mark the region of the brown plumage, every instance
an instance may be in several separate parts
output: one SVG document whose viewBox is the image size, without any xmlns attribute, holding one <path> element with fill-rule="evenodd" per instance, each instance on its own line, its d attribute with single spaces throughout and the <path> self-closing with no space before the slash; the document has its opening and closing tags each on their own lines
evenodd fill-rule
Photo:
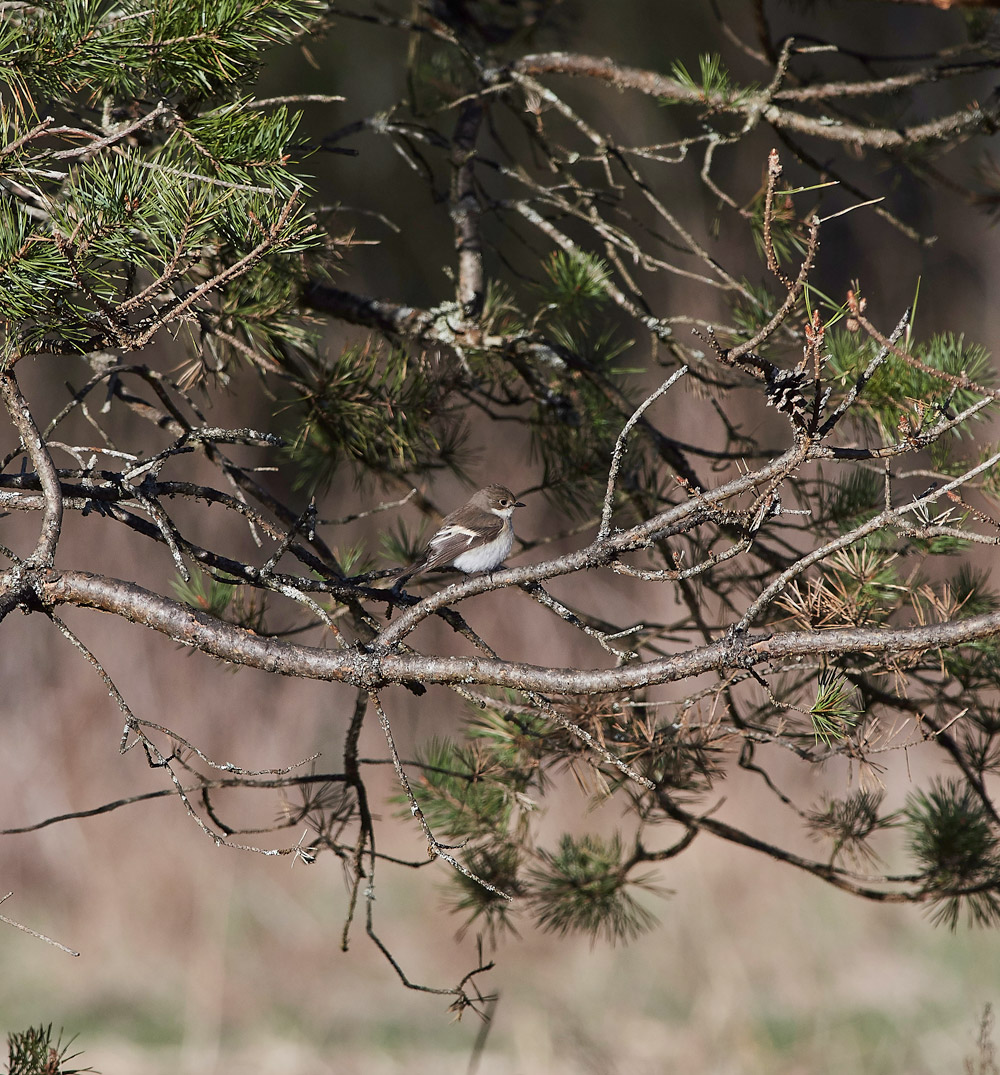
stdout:
<svg viewBox="0 0 1000 1075">
<path fill-rule="evenodd" d="M 501 565 L 511 551 L 514 537 L 512 516 L 515 509 L 524 506 L 507 487 L 493 483 L 475 493 L 466 504 L 447 515 L 439 528 L 431 538 L 422 556 L 402 572 L 395 582 L 396 587 L 425 571 L 452 566 L 467 573 L 490 571 Z"/>
</svg>

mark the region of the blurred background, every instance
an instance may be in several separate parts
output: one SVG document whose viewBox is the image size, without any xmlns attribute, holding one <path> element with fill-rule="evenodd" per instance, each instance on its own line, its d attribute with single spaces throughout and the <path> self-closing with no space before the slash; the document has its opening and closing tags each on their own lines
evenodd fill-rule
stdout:
<svg viewBox="0 0 1000 1075">
<path fill-rule="evenodd" d="M 861 902 L 751 852 L 701 839 L 657 873 L 663 894 L 643 897 L 661 924 L 638 943 L 621 949 L 524 929 L 503 942 L 483 986 L 500 994 L 488 1034 L 472 1012 L 455 1022 L 443 997 L 407 990 L 356 921 L 347 954 L 339 947 L 348 894 L 340 866 L 328 855 L 312 866 L 214 846 L 170 796 L 4 838 L 0 850 L 2 913 L 81 952 L 77 959 L 9 927 L 0 927 L 0 1025 L 7 1031 L 49 1022 L 78 1037 L 82 1063 L 109 1075 L 512 1072 L 522 1073 L 902 1073 L 987 1072 L 977 1040 L 987 1005 L 1000 1005 L 1000 934 L 937 929 L 912 906 Z M 0 826 L 8 830 L 165 786 L 137 751 L 118 755 L 123 718 L 96 676 L 42 618 L 13 615 L 1 627 Z M 291 765 L 320 751 L 317 767 L 336 771 L 354 693 L 335 685 L 286 681 L 224 666 L 108 617 L 71 610 L 66 620 L 93 647 L 136 713 L 182 733 L 217 761 L 253 768 Z M 928 247 L 862 210 L 825 229 L 816 284 L 838 298 L 859 277 L 877 320 L 891 328 L 920 285 L 919 329 L 962 333 L 994 349 L 998 325 L 995 267 L 1000 249 L 992 221 L 955 189 L 918 180 L 848 148 L 836 161 L 918 233 L 939 237 Z M 962 15 L 906 5 L 847 0 L 829 5 L 643 0 L 601 5 L 571 0 L 554 6 L 552 24 L 530 48 L 578 50 L 667 73 L 676 59 L 696 71 L 700 53 L 720 52 L 735 76 L 762 83 L 768 74 L 738 49 L 764 11 L 773 34 L 832 39 L 885 55 L 914 55 L 965 35 Z M 403 160 L 376 137 L 347 140 L 358 156 L 317 153 L 304 160 L 319 205 L 333 206 L 342 231 L 378 244 L 345 251 L 339 284 L 359 293 L 433 306 L 452 292 L 442 268 L 453 260 L 446 205 L 434 206 Z M 306 108 L 302 134 L 315 141 L 400 99 L 408 37 L 344 16 L 307 49 L 278 49 L 261 71 L 257 94 L 338 93 L 345 102 Z M 444 864 L 416 871 L 382 869 L 376 894 L 379 933 L 413 982 L 448 987 L 476 961 L 474 936 L 456 937 L 457 920 L 442 907 Z M 687 224 L 731 270 L 764 277 L 746 230 L 717 224 L 720 211 L 692 165 L 662 173 Z M 62 563 L 152 581 L 173 570 L 168 553 L 137 548 L 97 520 L 74 518 L 60 552 Z M 581 85 L 563 87 L 599 126 L 651 144 L 675 137 L 676 114 L 646 99 Z M 735 772 L 716 788 L 720 814 L 796 849 L 797 828 L 745 773 Z M 452 695 L 434 688 L 419 702 L 400 689 L 387 693 L 402 756 L 427 735 L 447 733 L 461 714 Z M 539 480 L 526 450 L 498 473 L 504 433 L 483 424 L 472 479 L 531 489 Z M 718 164 L 717 181 L 748 202 L 759 189 L 772 136 L 763 130 Z M 420 859 L 425 845 L 410 817 L 393 821 L 395 784 L 389 767 L 371 786 L 384 822 L 381 851 Z M 614 826 L 570 777 L 551 800 L 542 829 Z M 75 359 L 51 358 L 24 373 L 25 395 L 61 406 L 65 381 L 83 379 Z M 901 805 L 917 776 L 937 762 L 928 747 L 887 755 L 887 806 Z M 658 297 L 664 310 L 709 319 L 723 312 L 716 294 L 670 277 Z M 784 787 L 802 801 L 842 791 L 858 775 L 838 766 L 807 776 L 788 766 Z M 658 415 L 681 440 L 704 441 L 707 410 L 678 394 L 659 404 Z M 547 620 L 515 622 L 495 635 L 511 657 L 536 654 L 555 637 Z M 968 81 L 937 86 L 934 100 L 901 100 L 900 116 L 950 112 L 974 95 Z M 538 539 L 566 520 L 536 495 L 517 519 L 521 536 Z M 983 164 L 983 140 L 935 166 L 958 183 L 973 184 Z M 344 478 L 323 509 L 343 516 L 383 497 Z M 278 795 L 226 802 L 244 824 L 268 825 L 282 808 Z M 593 599 L 626 623 L 634 615 L 627 586 L 595 578 Z M 246 414 L 250 375 L 214 402 L 213 421 Z M 510 595 L 491 594 L 470 605 L 470 618 L 504 619 Z M 15 547 L 34 533 L 32 519 L 2 518 L 2 541 Z M 337 538 L 378 548 L 380 521 L 366 520 Z M 432 496 L 446 510 L 467 497 L 465 486 L 444 476 Z M 165 341 L 145 356 L 158 369 L 174 369 L 184 358 Z M 891 833 L 879 848 L 890 868 L 905 860 Z M 569 633 L 557 664 L 588 659 Z M 384 757 L 384 742 L 368 728 L 362 756 Z M 331 350 L 363 334 L 330 327 Z M 827 213 L 855 199 L 833 194 Z M 293 475 L 272 479 L 287 494 Z M 845 59 L 843 77 L 861 77 Z"/>
</svg>

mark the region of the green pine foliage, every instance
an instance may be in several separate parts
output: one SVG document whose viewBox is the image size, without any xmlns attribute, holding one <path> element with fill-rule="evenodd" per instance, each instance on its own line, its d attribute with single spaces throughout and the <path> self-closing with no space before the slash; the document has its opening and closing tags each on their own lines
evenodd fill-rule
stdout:
<svg viewBox="0 0 1000 1075">
<path fill-rule="evenodd" d="M 549 280 L 541 289 L 543 302 L 534 318 L 569 359 L 567 365 L 550 373 L 548 391 L 538 394 L 530 422 L 530 457 L 543 468 L 542 483 L 548 498 L 569 514 L 579 514 L 580 506 L 591 502 L 604 480 L 617 434 L 627 416 L 614 404 L 627 373 L 642 371 L 618 366 L 617 360 L 630 349 L 631 341 L 622 338 L 613 324 L 600 320 L 606 298 L 607 265 L 600 259 L 581 252 L 570 254 L 558 251 L 543 265 Z M 629 463 L 633 466 L 641 465 L 643 445 L 639 439 Z"/>
<path fill-rule="evenodd" d="M 68 1052 L 75 1038 L 63 1043 L 61 1031 L 54 1042 L 52 1024 L 44 1026 L 33 1027 L 21 1032 L 13 1032 L 7 1035 L 8 1056 L 7 1075 L 81 1075 L 94 1069 L 66 1066 L 81 1054 Z"/>
<path fill-rule="evenodd" d="M 423 813 L 433 830 L 462 845 L 462 860 L 474 876 L 455 872 L 449 880 L 449 905 L 463 918 L 462 933 L 477 924 L 494 944 L 504 932 L 515 932 L 515 909 L 503 895 L 522 895 L 525 890 L 522 867 L 529 833 L 529 815 L 536 809 L 532 794 L 540 774 L 534 760 L 520 751 L 518 742 L 503 730 L 500 714 L 491 712 L 471 733 L 474 737 L 462 744 L 435 737 L 419 751 L 420 788 L 416 791 Z M 401 808 L 409 814 L 408 803 Z"/>
<path fill-rule="evenodd" d="M 675 61 L 671 66 L 671 74 L 682 87 L 698 92 L 706 101 L 711 101 L 714 105 L 737 104 L 757 92 L 755 85 L 738 86 L 729 72 L 725 67 L 719 54 L 713 53 L 699 55 L 699 73 L 697 77 L 692 74 L 681 60 Z M 674 103 L 672 98 L 664 96 L 664 103 Z"/>
<path fill-rule="evenodd" d="M 845 479 L 837 484 L 822 488 L 825 505 L 824 518 L 841 533 L 846 533 L 873 515 L 882 505 L 884 498 L 884 477 L 872 469 L 858 467 L 851 470 Z"/>
<path fill-rule="evenodd" d="M 359 481 L 443 467 L 462 473 L 462 447 L 467 430 L 450 392 L 450 380 L 429 369 L 406 349 L 362 345 L 351 347 L 314 363 L 311 378 L 296 406 L 296 425 L 291 437 L 290 457 L 296 466 L 296 486 L 312 491 L 326 489 L 342 464 L 350 465 Z"/>
<path fill-rule="evenodd" d="M 179 578 L 173 582 L 174 591 L 178 598 L 198 610 L 219 618 L 224 618 L 232 603 L 236 589 L 235 583 L 225 582 L 204 572 L 197 572 L 188 580 Z"/>
<path fill-rule="evenodd" d="M 0 113 L 0 137 L 8 147 L 2 159 L 3 172 L 20 196 L 0 203 L 0 323 L 4 353 L 13 358 L 40 350 L 89 351 L 108 345 L 127 351 L 143 347 L 163 326 L 188 325 L 212 352 L 211 368 L 220 373 L 238 350 L 250 355 L 257 347 L 276 360 L 284 347 L 307 344 L 301 328 L 292 326 L 290 277 L 302 274 L 298 259 L 319 240 L 304 204 L 304 178 L 289 167 L 298 118 L 283 108 L 260 110 L 241 91 L 257 70 L 264 45 L 288 39 L 316 7 L 302 0 L 225 0 L 114 5 L 96 0 L 74 0 L 6 14 L 0 28 L 0 80 L 5 80 L 12 101 Z M 33 124 L 52 125 L 51 109 L 62 118 L 62 139 L 21 137 Z"/>
<path fill-rule="evenodd" d="M 606 285 L 610 276 L 607 264 L 600 258 L 582 251 L 567 252 L 559 249 L 542 264 L 548 280 L 540 289 L 546 313 L 553 320 L 564 320 L 586 324 L 601 306 L 607 302 Z"/>
<path fill-rule="evenodd" d="M 463 852 L 463 861 L 473 876 L 457 872 L 449 880 L 449 890 L 446 899 L 450 909 L 463 920 L 458 932 L 461 938 L 474 927 L 491 947 L 495 947 L 505 934 L 519 936 L 516 926 L 517 909 L 526 892 L 523 877 L 523 851 L 515 842 L 500 840 L 474 845 Z"/>
<path fill-rule="evenodd" d="M 851 619 L 857 624 L 883 621 L 897 605 L 902 591 L 902 582 L 898 558 L 884 549 L 884 539 L 862 541 L 833 555 L 824 567 L 827 585 L 836 593 L 846 607 L 851 609 Z"/>
<path fill-rule="evenodd" d="M 531 785 L 532 769 L 516 769 L 498 755 L 489 742 L 483 738 L 460 746 L 448 740 L 432 739 L 422 751 L 419 758 L 424 788 L 422 808 L 432 828 L 455 841 L 517 834 L 533 805 L 528 793 Z"/>
<path fill-rule="evenodd" d="M 859 789 L 843 799 L 827 799 L 808 816 L 808 825 L 815 839 L 829 839 L 831 845 L 830 862 L 835 863 L 842 856 L 858 866 L 873 866 L 880 860 L 870 843 L 872 837 L 880 831 L 899 825 L 899 814 L 884 814 L 880 813 L 884 797 L 884 789 Z"/>
<path fill-rule="evenodd" d="M 60 2 L 26 6 L 22 17 L 6 22 L 0 35 L 0 53 L 5 57 L 0 76 L 24 108 L 35 94 L 56 98 L 82 93 L 98 100 L 107 93 L 133 99 L 162 96 L 210 97 L 225 94 L 246 81 L 259 65 L 261 49 L 286 39 L 321 9 L 315 0 L 154 0 L 149 4 L 138 2 L 113 3 L 108 0 L 64 0 Z"/>
<path fill-rule="evenodd" d="M 240 588 L 236 585 L 216 575 L 196 569 L 187 580 L 179 577 L 174 580 L 172 586 L 177 598 L 199 611 L 259 633 L 263 633 L 267 604 L 266 597 Z"/>
<path fill-rule="evenodd" d="M 631 940 L 654 925 L 655 917 L 635 899 L 636 889 L 658 890 L 625 859 L 620 838 L 562 835 L 555 851 L 536 847 L 534 835 L 539 814 L 538 803 L 548 783 L 548 768 L 562 765 L 564 738 L 534 717 L 526 724 L 513 714 L 497 709 L 486 712 L 469 727 L 470 739 L 464 743 L 437 738 L 421 750 L 418 760 L 422 783 L 414 791 L 431 830 L 461 846 L 463 862 L 473 876 L 456 873 L 450 879 L 449 905 L 463 918 L 462 933 L 476 924 L 494 944 L 504 932 L 516 932 L 516 917 L 528 910 L 542 929 L 560 933 L 577 932 L 615 942 Z M 518 897 L 513 905 L 495 890 Z M 401 812 L 409 813 L 408 804 L 400 797 Z"/>
<path fill-rule="evenodd" d="M 801 259 L 806 247 L 804 236 L 805 232 L 798 209 L 792 195 L 778 193 L 771 207 L 769 235 L 770 244 L 779 265 L 788 265 Z M 767 254 L 765 228 L 766 193 L 763 188 L 753 200 L 749 208 L 751 232 L 758 256 L 762 261 L 766 261 Z"/>
<path fill-rule="evenodd" d="M 731 305 L 731 316 L 738 335 L 744 338 L 751 338 L 772 319 L 778 308 L 779 303 L 774 291 L 770 287 L 745 279 L 740 281 L 740 292 Z"/>
<path fill-rule="evenodd" d="M 943 652 L 942 659 L 945 670 L 949 676 L 954 678 L 964 689 L 977 691 L 1000 689 L 1000 645 L 993 638 L 964 646 L 949 649 Z"/>
<path fill-rule="evenodd" d="M 624 754 L 634 760 L 649 778 L 669 788 L 680 797 L 694 799 L 710 790 L 715 779 L 723 774 L 721 759 L 704 737 L 696 734 L 678 734 L 678 728 L 672 719 L 655 723 L 652 728 L 639 726 L 632 737 L 619 733 L 618 738 Z M 621 777 L 616 777 L 616 781 L 626 786 Z M 655 807 L 651 816 L 657 816 Z"/>
<path fill-rule="evenodd" d="M 844 738 L 858 723 L 862 715 L 858 704 L 856 688 L 840 673 L 826 670 L 819 676 L 815 700 L 810 710 L 813 734 L 817 740 L 829 745 L 835 741 Z"/>
<path fill-rule="evenodd" d="M 851 416 L 854 421 L 873 424 L 886 433 L 899 431 L 902 421 L 915 436 L 939 421 L 943 414 L 956 414 L 981 398 L 973 385 L 991 388 L 996 382 L 989 353 L 981 345 L 967 343 L 962 335 L 945 333 L 914 343 L 913 353 L 928 369 L 920 369 L 890 352 L 866 385 Z M 851 387 L 879 350 L 876 341 L 863 339 L 845 327 L 836 326 L 826 332 L 829 376 Z M 947 376 L 936 376 L 936 370 Z"/>
<path fill-rule="evenodd" d="M 966 616 L 978 615 L 994 611 L 1000 606 L 1000 597 L 990 584 L 989 572 L 977 569 L 969 564 L 961 564 L 951 584 L 953 594 L 959 605 L 959 615 Z"/>
<path fill-rule="evenodd" d="M 616 835 L 606 840 L 591 833 L 578 838 L 565 833 L 554 851 L 541 850 L 538 865 L 530 870 L 531 886 L 529 897 L 541 929 L 563 935 L 572 932 L 586 933 L 594 940 L 603 939 L 611 943 L 631 941 L 656 925 L 656 917 L 640 903 L 630 889 L 653 889 L 648 878 L 630 878 L 624 866 L 622 840 Z"/>
<path fill-rule="evenodd" d="M 560 397 L 565 405 L 562 414 L 554 415 L 550 400 L 539 401 L 535 407 L 531 423 L 530 461 L 542 470 L 541 480 L 549 499 L 570 515 L 578 516 L 593 500 L 594 495 L 606 478 L 607 467 L 618 432 L 617 415 L 608 408 L 605 393 L 592 380 L 580 378 L 568 384 L 569 392 Z M 634 465 L 638 457 L 639 448 L 629 461 Z"/>
<path fill-rule="evenodd" d="M 951 779 L 934 781 L 927 791 L 914 792 L 908 799 L 905 814 L 911 852 L 916 860 L 930 890 L 940 890 L 942 894 L 931 913 L 934 920 L 955 929 L 964 910 L 971 925 L 994 926 L 1000 923 L 1000 839 L 981 796 L 968 784 Z"/>
<path fill-rule="evenodd" d="M 964 731 L 960 737 L 962 752 L 972 770 L 980 777 L 993 776 L 1000 772 L 1000 716 L 994 711 L 985 710 L 971 714 L 971 729 Z"/>
<path fill-rule="evenodd" d="M 8 333 L 15 325 L 28 344 L 43 337 L 45 329 L 34 333 L 28 326 L 36 319 L 39 308 L 64 311 L 68 305 L 67 299 L 75 285 L 70 265 L 40 225 L 10 202 L 4 199 L 0 204 L 0 305 Z M 82 319 L 82 311 L 69 310 L 74 324 Z"/>
</svg>

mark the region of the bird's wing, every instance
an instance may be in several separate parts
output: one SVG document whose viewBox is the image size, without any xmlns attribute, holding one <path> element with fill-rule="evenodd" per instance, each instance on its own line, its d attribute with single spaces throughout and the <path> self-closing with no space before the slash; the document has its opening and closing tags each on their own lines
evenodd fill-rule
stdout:
<svg viewBox="0 0 1000 1075">
<path fill-rule="evenodd" d="M 503 528 L 503 520 L 496 516 L 495 522 L 491 520 L 488 527 L 476 530 L 457 524 L 447 522 L 433 535 L 421 560 L 419 570 L 427 570 L 451 564 L 455 558 L 475 545 L 488 543 L 496 539 Z"/>
</svg>

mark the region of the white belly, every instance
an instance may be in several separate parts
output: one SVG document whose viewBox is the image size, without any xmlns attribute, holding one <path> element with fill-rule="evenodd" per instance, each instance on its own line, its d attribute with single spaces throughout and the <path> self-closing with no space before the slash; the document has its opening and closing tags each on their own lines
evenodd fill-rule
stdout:
<svg viewBox="0 0 1000 1075">
<path fill-rule="evenodd" d="M 500 565 L 509 554 L 513 544 L 513 527 L 505 527 L 493 542 L 463 552 L 454 559 L 453 563 L 455 567 L 464 572 L 469 573 L 488 571 L 493 569 Z"/>
</svg>

